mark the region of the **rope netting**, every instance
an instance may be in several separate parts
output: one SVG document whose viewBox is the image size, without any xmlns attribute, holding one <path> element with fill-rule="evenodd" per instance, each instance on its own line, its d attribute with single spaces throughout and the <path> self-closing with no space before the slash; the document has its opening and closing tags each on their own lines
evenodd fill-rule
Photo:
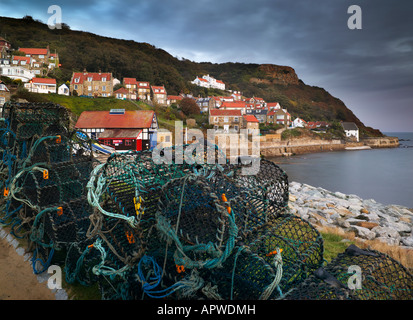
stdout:
<svg viewBox="0 0 413 320">
<path fill-rule="evenodd" d="M 362 250 L 352 247 L 327 265 L 323 257 L 324 245 L 321 235 L 309 222 L 288 212 L 288 177 L 282 169 L 269 160 L 249 158 L 250 164 L 240 161 L 231 164 L 215 145 L 203 143 L 137 152 L 114 153 L 102 164 L 94 159 L 90 141 L 82 134 L 70 130 L 70 118 L 66 108 L 52 104 L 30 104 L 6 103 L 0 123 L 0 171 L 3 194 L 1 201 L 1 223 L 9 225 L 15 236 L 28 239 L 33 251 L 33 269 L 35 273 L 44 272 L 51 263 L 64 264 L 67 283 L 77 282 L 85 286 L 97 284 L 103 299 L 216 299 L 220 300 L 271 299 L 412 299 L 412 275 L 396 261 L 378 252 Z M 353 290 L 348 288 L 348 266 L 359 266 L 363 277 L 361 289 Z"/>
<path fill-rule="evenodd" d="M 65 249 L 67 245 L 85 240 L 90 223 L 89 217 L 93 210 L 87 203 L 87 193 L 86 186 L 93 168 L 93 155 L 91 151 L 91 142 L 80 138 L 76 133 L 69 130 L 70 122 L 70 117 L 67 109 L 59 105 L 47 103 L 38 104 L 28 103 L 17 103 L 7 102 L 3 108 L 0 146 L 2 151 L 2 160 L 0 164 L 2 197 L 1 202 L 1 223 L 10 226 L 12 234 L 19 238 L 26 238 L 29 242 L 29 246 L 33 251 L 33 268 L 35 273 L 40 273 L 47 269 L 51 262 L 55 251 Z"/>
</svg>

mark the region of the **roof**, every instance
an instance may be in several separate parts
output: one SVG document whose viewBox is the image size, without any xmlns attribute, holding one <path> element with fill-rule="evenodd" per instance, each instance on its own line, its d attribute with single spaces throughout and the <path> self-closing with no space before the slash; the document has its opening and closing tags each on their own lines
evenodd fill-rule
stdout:
<svg viewBox="0 0 413 320">
<path fill-rule="evenodd" d="M 40 78 L 34 78 L 30 80 L 32 81 L 30 82 L 35 83 L 48 84 L 52 84 L 56 85 L 56 79 Z"/>
<path fill-rule="evenodd" d="M 239 118 L 242 114 L 241 115 L 241 110 L 229 110 L 215 109 L 211 109 L 210 111 L 210 115 L 213 116 L 239 116 Z"/>
<path fill-rule="evenodd" d="M 137 80 L 134 78 L 124 78 L 124 84 L 137 84 Z"/>
<path fill-rule="evenodd" d="M 205 82 L 209 82 L 207 80 L 203 78 L 197 77 L 197 79 L 200 79 L 198 80 Z M 196 79 L 195 78 L 195 80 L 196 80 Z"/>
<path fill-rule="evenodd" d="M 277 102 L 268 102 L 267 105 L 267 107 L 275 107 L 280 104 Z"/>
<path fill-rule="evenodd" d="M 168 94 L 167 99 L 172 100 L 182 100 L 183 98 L 184 97 L 177 95 L 179 96 L 175 95 L 169 95 Z"/>
<path fill-rule="evenodd" d="M 87 80 L 90 77 L 92 77 L 92 81 L 102 81 L 102 78 L 106 78 L 106 81 L 110 81 L 112 78 L 112 74 L 110 73 L 99 73 L 81 72 L 75 73 L 77 72 L 73 73 L 73 74 L 71 83 L 74 84 L 76 84 L 74 83 L 80 84 Z M 77 77 L 79 80 L 79 82 L 74 82 L 74 81 Z"/>
<path fill-rule="evenodd" d="M 253 115 L 245 115 L 243 116 L 246 121 L 249 122 L 255 122 L 259 123 L 258 119 Z"/>
<path fill-rule="evenodd" d="M 216 80 L 217 83 L 223 84 L 225 83 L 220 80 Z"/>
<path fill-rule="evenodd" d="M 150 128 L 155 114 L 154 110 L 126 110 L 124 114 L 110 114 L 110 111 L 85 111 L 81 113 L 75 127 L 78 128 L 93 128 L 116 129 L 129 129 L 146 128 Z"/>
<path fill-rule="evenodd" d="M 151 87 L 155 94 L 156 93 L 161 94 L 166 93 L 166 91 L 164 87 L 162 86 L 153 86 Z M 160 92 L 155 92 L 156 89 L 160 90 Z"/>
<path fill-rule="evenodd" d="M 30 59 L 31 59 L 30 57 L 22 56 L 13 56 L 12 60 L 27 61 L 25 62 L 30 63 Z"/>
<path fill-rule="evenodd" d="M 344 130 L 358 130 L 358 129 L 357 125 L 353 122 L 342 122 L 341 124 Z"/>
<path fill-rule="evenodd" d="M 226 101 L 222 103 L 221 108 L 246 108 L 246 103 L 241 101 L 230 102 Z"/>
<path fill-rule="evenodd" d="M 114 91 L 114 94 L 120 93 L 123 94 L 127 94 L 130 92 L 125 88 L 122 87 L 118 89 L 119 90 Z"/>
<path fill-rule="evenodd" d="M 19 48 L 18 52 L 19 51 L 26 53 L 24 54 L 35 55 L 47 55 L 48 51 L 48 49 L 46 48 Z"/>
<path fill-rule="evenodd" d="M 99 135 L 99 138 L 134 138 L 136 139 L 142 130 L 143 129 L 106 129 L 104 132 Z"/>
</svg>

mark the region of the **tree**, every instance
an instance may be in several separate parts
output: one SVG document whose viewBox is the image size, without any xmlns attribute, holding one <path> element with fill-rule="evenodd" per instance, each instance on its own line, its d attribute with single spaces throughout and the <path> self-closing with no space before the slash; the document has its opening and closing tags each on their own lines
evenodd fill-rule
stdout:
<svg viewBox="0 0 413 320">
<path fill-rule="evenodd" d="M 200 113 L 200 110 L 198 106 L 195 101 L 191 98 L 184 98 L 180 101 L 179 105 L 183 113 L 188 116 L 191 115 L 195 115 Z"/>
</svg>

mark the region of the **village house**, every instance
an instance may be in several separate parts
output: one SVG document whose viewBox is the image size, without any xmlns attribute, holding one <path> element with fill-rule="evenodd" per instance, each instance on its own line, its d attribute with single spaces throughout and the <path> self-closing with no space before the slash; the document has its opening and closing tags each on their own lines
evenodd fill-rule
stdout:
<svg viewBox="0 0 413 320">
<path fill-rule="evenodd" d="M 264 109 L 255 109 L 247 108 L 246 110 L 246 114 L 249 115 L 253 115 L 258 119 L 259 123 L 266 123 L 267 121 L 267 114 L 268 110 Z"/>
<path fill-rule="evenodd" d="M 30 68 L 25 65 L 22 66 L 21 64 L 17 65 L 17 63 L 15 64 L 11 64 L 9 59 L 5 58 L 4 59 L 0 59 L 0 75 L 9 77 L 10 78 L 14 80 L 20 79 L 23 82 L 27 82 L 36 76 L 34 72 L 34 70 L 30 70 Z M 31 58 L 26 58 L 29 59 Z"/>
<path fill-rule="evenodd" d="M 266 105 L 266 106 L 268 110 L 281 109 L 281 107 L 279 103 L 277 102 L 268 102 Z"/>
<path fill-rule="evenodd" d="M 62 85 L 58 87 L 58 92 L 56 92 L 60 95 L 64 95 L 69 96 L 70 92 L 70 90 L 67 86 L 66 84 L 62 84 Z"/>
<path fill-rule="evenodd" d="M 157 130 L 157 148 L 161 149 L 164 148 L 168 148 L 172 147 L 172 133 L 168 130 L 161 128 Z"/>
<path fill-rule="evenodd" d="M 123 78 L 123 83 L 126 89 L 128 89 L 129 93 L 132 94 L 136 94 L 137 98 L 135 99 L 140 100 L 146 100 L 150 101 L 151 99 L 151 90 L 149 82 L 143 81 L 137 81 L 136 78 Z"/>
<path fill-rule="evenodd" d="M 286 109 L 273 109 L 268 112 L 267 117 L 267 123 L 274 124 L 281 124 L 285 126 L 289 126 L 291 123 L 291 117 L 289 113 L 288 113 Z"/>
<path fill-rule="evenodd" d="M 205 98 L 198 98 L 196 101 L 197 104 L 200 109 L 201 113 L 208 112 L 210 109 L 214 109 L 216 105 L 216 100 L 212 97 L 209 97 Z"/>
<path fill-rule="evenodd" d="M 239 132 L 242 125 L 242 117 L 241 110 L 231 110 L 213 109 L 209 109 L 209 124 L 214 126 L 215 131 L 220 131 L 228 133 L 229 132 Z"/>
<path fill-rule="evenodd" d="M 225 90 L 225 84 L 223 81 L 215 79 L 208 74 L 209 75 L 204 75 L 202 78 L 198 77 L 190 83 L 196 84 L 195 85 L 207 88 L 219 89 L 220 90 Z"/>
<path fill-rule="evenodd" d="M 155 147 L 157 142 L 158 121 L 155 112 L 151 110 L 135 110 L 113 109 L 109 111 L 86 111 L 82 112 L 75 126 L 76 129 L 80 129 L 87 133 L 90 138 L 98 139 L 99 143 L 113 147 L 118 151 L 137 150 L 135 151 L 148 150 Z"/>
<path fill-rule="evenodd" d="M 345 133 L 347 139 L 352 140 L 359 141 L 359 129 L 355 123 L 353 122 L 342 122 L 341 124 Z"/>
<path fill-rule="evenodd" d="M 8 54 L 11 49 L 11 43 L 5 39 L 1 37 L 0 38 L 0 58 L 7 58 Z"/>
<path fill-rule="evenodd" d="M 34 78 L 29 81 L 29 82 L 24 84 L 24 86 L 29 92 L 40 93 L 45 93 L 47 94 L 52 93 L 56 93 L 57 89 L 56 79 L 38 78 Z"/>
<path fill-rule="evenodd" d="M 31 58 L 35 61 L 49 65 L 50 52 L 49 47 L 48 45 L 46 48 L 19 48 L 18 51 L 23 52 L 26 56 Z"/>
<path fill-rule="evenodd" d="M 183 98 L 182 96 L 178 95 L 179 96 L 173 95 L 168 95 L 167 98 L 167 105 L 169 106 L 173 104 L 177 105 Z"/>
<path fill-rule="evenodd" d="M 240 110 L 242 114 L 245 114 L 246 112 L 247 106 L 245 102 L 241 101 L 236 101 L 238 102 L 222 102 L 222 103 L 219 108 L 219 109 L 228 110 Z"/>
<path fill-rule="evenodd" d="M 70 91 L 72 96 L 76 90 L 77 95 L 81 96 L 98 97 L 109 97 L 113 95 L 113 84 L 112 73 L 101 73 L 103 72 L 95 73 L 87 72 L 85 69 L 84 72 L 74 72 L 71 79 L 70 84 Z"/>
<path fill-rule="evenodd" d="M 114 94 L 115 98 L 123 100 L 129 99 L 134 100 L 137 98 L 136 91 L 132 93 L 127 89 L 122 87 L 112 93 Z"/>
<path fill-rule="evenodd" d="M 259 131 L 259 122 L 257 118 L 253 115 L 243 115 L 243 129 L 247 129 L 248 134 L 252 134 L 260 132 Z"/>
<path fill-rule="evenodd" d="M 295 128 L 299 127 L 303 128 L 306 127 L 307 123 L 306 121 L 302 119 L 297 117 L 292 123 L 292 127 Z"/>
<path fill-rule="evenodd" d="M 152 92 L 152 96 L 153 102 L 154 102 L 162 106 L 167 106 L 167 94 L 166 90 L 164 86 L 151 86 Z"/>
<path fill-rule="evenodd" d="M 1 115 L 3 105 L 8 101 L 10 100 L 10 92 L 7 86 L 1 81 L 0 82 L 0 113 Z"/>
<path fill-rule="evenodd" d="M 234 101 L 242 101 L 242 97 L 241 93 L 235 92 L 234 91 L 231 95 L 234 99 Z"/>
</svg>

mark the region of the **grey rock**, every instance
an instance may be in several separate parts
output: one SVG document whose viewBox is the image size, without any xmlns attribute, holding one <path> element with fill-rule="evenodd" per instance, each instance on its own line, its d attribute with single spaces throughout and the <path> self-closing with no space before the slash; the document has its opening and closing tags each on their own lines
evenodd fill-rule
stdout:
<svg viewBox="0 0 413 320">
<path fill-rule="evenodd" d="M 378 240 L 389 245 L 396 246 L 394 245 L 399 245 L 400 241 L 400 240 L 394 238 L 384 237 L 377 237 L 376 240 Z"/>
<path fill-rule="evenodd" d="M 374 227 L 371 231 L 375 233 L 377 236 L 378 237 L 390 238 L 393 239 L 400 240 L 400 235 L 395 229 L 387 227 L 377 226 L 378 227 Z"/>
<path fill-rule="evenodd" d="M 337 192 L 334 193 L 335 196 L 342 199 L 346 199 L 346 195 L 342 193 L 337 191 Z"/>
<path fill-rule="evenodd" d="M 413 236 L 409 236 L 411 237 L 402 238 L 401 241 L 405 246 L 413 247 Z"/>
<path fill-rule="evenodd" d="M 349 229 L 349 231 L 354 231 L 358 237 L 368 240 L 372 240 L 376 237 L 376 233 L 366 228 L 357 226 L 351 226 Z"/>
</svg>

